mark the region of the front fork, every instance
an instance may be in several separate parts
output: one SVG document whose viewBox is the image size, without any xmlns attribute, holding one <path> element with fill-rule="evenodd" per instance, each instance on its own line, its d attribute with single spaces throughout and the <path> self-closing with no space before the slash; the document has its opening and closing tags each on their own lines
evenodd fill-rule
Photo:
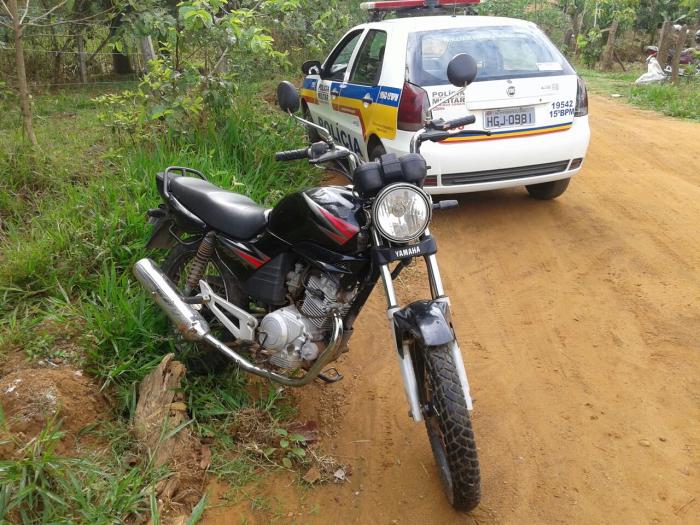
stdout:
<svg viewBox="0 0 700 525">
<path fill-rule="evenodd" d="M 410 414 L 414 421 L 419 422 L 424 420 L 423 410 L 420 399 L 419 388 L 408 342 L 397 340 L 394 316 L 400 309 L 388 264 L 381 264 L 379 268 L 387 302 L 387 313 L 403 380 L 405 393 L 410 409 Z M 445 293 L 435 253 L 424 256 L 433 300 L 445 302 L 450 307 L 449 299 Z M 450 345 L 450 349 L 466 401 L 469 410 L 472 411 L 472 400 L 467 376 L 460 348 L 455 337 Z M 376 246 L 382 245 L 382 241 L 377 231 L 373 229 L 372 233 L 374 242 Z M 431 235 L 426 228 L 425 235 Z"/>
</svg>

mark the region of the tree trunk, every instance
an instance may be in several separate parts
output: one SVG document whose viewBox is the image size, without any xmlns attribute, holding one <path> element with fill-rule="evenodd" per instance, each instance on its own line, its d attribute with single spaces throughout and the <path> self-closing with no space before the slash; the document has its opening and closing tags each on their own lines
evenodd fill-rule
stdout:
<svg viewBox="0 0 700 525">
<path fill-rule="evenodd" d="M 83 34 L 79 32 L 76 36 L 78 51 L 78 57 L 81 83 L 87 83 L 87 73 L 86 60 L 84 38 Z"/>
<path fill-rule="evenodd" d="M 22 39 L 23 35 L 23 28 L 20 22 L 20 16 L 18 12 L 17 0 L 8 0 L 8 6 L 13 25 L 16 62 L 20 103 L 21 111 L 25 133 L 33 147 L 39 146 L 33 127 L 32 113 L 30 95 L 26 75 L 23 45 Z"/>
<path fill-rule="evenodd" d="M 602 69 L 605 71 L 611 70 L 613 61 L 614 45 L 619 22 L 618 20 L 614 20 L 608 32 L 608 39 L 606 47 L 603 54 L 602 65 Z"/>
<path fill-rule="evenodd" d="M 681 29 L 677 34 L 675 40 L 675 48 L 671 66 L 672 66 L 672 81 L 674 84 L 678 84 L 680 78 L 679 75 L 679 67 L 681 55 L 684 47 L 687 36 L 687 28 L 684 24 Z"/>
<path fill-rule="evenodd" d="M 657 59 L 663 70 L 668 63 L 668 55 L 672 37 L 673 23 L 670 21 L 665 21 L 662 27 L 660 37 L 660 41 L 658 46 L 659 50 L 657 55 Z"/>
<path fill-rule="evenodd" d="M 120 75 L 125 75 L 133 73 L 130 61 L 129 56 L 122 53 L 116 52 L 112 55 L 113 57 L 113 65 L 114 73 Z"/>
</svg>

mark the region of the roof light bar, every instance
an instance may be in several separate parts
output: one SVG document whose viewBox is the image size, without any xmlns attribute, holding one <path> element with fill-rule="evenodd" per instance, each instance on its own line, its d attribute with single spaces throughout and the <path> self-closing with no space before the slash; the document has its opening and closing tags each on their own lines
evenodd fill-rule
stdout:
<svg viewBox="0 0 700 525">
<path fill-rule="evenodd" d="M 472 5 L 479 4 L 481 0 L 392 0 L 383 0 L 385 1 L 364 2 L 360 4 L 361 9 L 369 11 L 386 11 L 400 9 L 404 9 L 430 7 L 451 7 L 463 5 Z"/>
</svg>

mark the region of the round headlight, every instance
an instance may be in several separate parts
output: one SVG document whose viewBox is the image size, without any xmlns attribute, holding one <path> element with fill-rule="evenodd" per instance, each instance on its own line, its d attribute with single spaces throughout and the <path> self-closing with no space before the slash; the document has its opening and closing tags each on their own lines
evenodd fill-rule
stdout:
<svg viewBox="0 0 700 525">
<path fill-rule="evenodd" d="M 394 242 L 407 242 L 417 239 L 428 227 L 432 213 L 432 202 L 429 196 L 419 188 L 410 184 L 399 183 L 386 187 L 376 198 L 373 208 L 373 221 L 380 234 L 387 239 Z"/>
</svg>

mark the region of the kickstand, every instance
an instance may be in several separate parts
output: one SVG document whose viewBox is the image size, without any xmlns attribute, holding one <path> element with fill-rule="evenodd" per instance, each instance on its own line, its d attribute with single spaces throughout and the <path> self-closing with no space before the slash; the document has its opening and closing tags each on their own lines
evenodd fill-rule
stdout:
<svg viewBox="0 0 700 525">
<path fill-rule="evenodd" d="M 322 373 L 318 374 L 318 379 L 319 379 L 328 384 L 336 383 L 345 377 L 335 368 L 328 368 Z"/>
</svg>

